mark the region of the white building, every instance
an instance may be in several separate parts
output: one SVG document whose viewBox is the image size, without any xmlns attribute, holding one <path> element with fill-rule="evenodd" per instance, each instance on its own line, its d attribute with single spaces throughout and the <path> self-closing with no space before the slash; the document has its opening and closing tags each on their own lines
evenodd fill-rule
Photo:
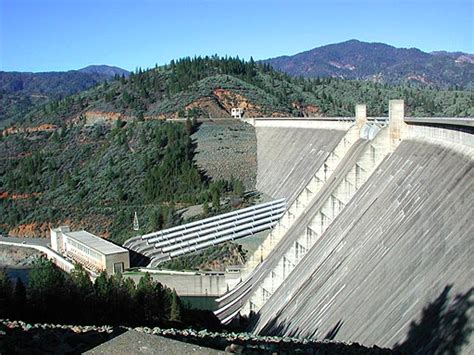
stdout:
<svg viewBox="0 0 474 355">
<path fill-rule="evenodd" d="M 242 118 L 243 112 L 244 114 L 244 109 L 242 108 L 232 108 L 231 111 L 231 116 L 234 118 Z"/>
<path fill-rule="evenodd" d="M 83 230 L 79 231 L 71 232 L 69 226 L 63 226 L 51 230 L 51 248 L 61 254 L 83 265 L 85 268 L 97 273 L 105 270 L 109 274 L 121 272 L 130 267 L 129 254 L 128 250 Z"/>
</svg>

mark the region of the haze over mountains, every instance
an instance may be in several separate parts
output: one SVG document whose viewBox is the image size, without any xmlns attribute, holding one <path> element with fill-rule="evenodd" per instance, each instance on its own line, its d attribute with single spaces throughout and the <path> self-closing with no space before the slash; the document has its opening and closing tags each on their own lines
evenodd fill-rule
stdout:
<svg viewBox="0 0 474 355">
<path fill-rule="evenodd" d="M 474 55 L 460 52 L 448 52 L 440 51 L 427 53 L 415 48 L 398 48 L 382 43 L 369 43 L 356 40 L 350 40 L 345 42 L 318 47 L 313 49 L 290 56 L 282 56 L 262 61 L 269 64 L 274 68 L 294 76 L 315 77 L 335 77 L 347 79 L 355 79 L 368 80 L 385 83 L 393 83 L 397 84 L 410 82 L 419 84 L 443 87 L 456 86 L 471 89 L 474 85 Z"/>
</svg>

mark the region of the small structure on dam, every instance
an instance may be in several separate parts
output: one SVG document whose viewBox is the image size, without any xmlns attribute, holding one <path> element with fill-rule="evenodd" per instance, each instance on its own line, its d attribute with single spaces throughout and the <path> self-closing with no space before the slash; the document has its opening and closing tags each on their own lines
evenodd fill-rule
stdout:
<svg viewBox="0 0 474 355">
<path fill-rule="evenodd" d="M 252 119 L 256 129 L 258 162 L 257 189 L 275 198 L 287 198 L 288 206 L 282 218 L 244 266 L 242 282 L 219 299 L 219 308 L 215 313 L 225 324 L 241 315 L 250 315 L 250 330 L 258 334 L 270 334 L 335 340 L 396 348 L 408 353 L 415 349 L 431 353 L 440 346 L 470 353 L 474 350 L 471 328 L 473 323 L 474 271 L 471 264 L 474 247 L 474 118 L 411 118 L 404 115 L 403 100 L 391 100 L 388 118 L 367 118 L 365 105 L 357 105 L 355 118 L 330 118 L 312 119 L 282 118 Z"/>
</svg>

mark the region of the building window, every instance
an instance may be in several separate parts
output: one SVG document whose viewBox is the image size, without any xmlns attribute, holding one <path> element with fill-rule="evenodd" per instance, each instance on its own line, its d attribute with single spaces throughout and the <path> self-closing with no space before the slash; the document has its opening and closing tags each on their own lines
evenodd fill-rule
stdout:
<svg viewBox="0 0 474 355">
<path fill-rule="evenodd" d="M 124 263 L 122 262 L 118 263 L 114 263 L 114 273 L 123 273 L 124 267 Z"/>
</svg>

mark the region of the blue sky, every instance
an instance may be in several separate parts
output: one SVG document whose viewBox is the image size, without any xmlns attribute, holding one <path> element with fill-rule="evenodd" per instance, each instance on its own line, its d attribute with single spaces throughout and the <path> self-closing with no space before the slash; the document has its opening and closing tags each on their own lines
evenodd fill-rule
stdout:
<svg viewBox="0 0 474 355">
<path fill-rule="evenodd" d="M 374 42 L 382 42 L 399 47 L 416 47 L 426 51 L 440 50 L 474 52 L 473 0 L 312 0 L 99 0 L 0 0 L 0 70 L 13 71 L 59 71 L 79 68 L 92 64 L 109 64 L 132 70 L 138 67 L 147 68 L 179 57 L 210 54 L 235 55 L 246 58 L 262 59 L 282 55 L 289 55 L 323 45 L 353 39 Z"/>
</svg>

